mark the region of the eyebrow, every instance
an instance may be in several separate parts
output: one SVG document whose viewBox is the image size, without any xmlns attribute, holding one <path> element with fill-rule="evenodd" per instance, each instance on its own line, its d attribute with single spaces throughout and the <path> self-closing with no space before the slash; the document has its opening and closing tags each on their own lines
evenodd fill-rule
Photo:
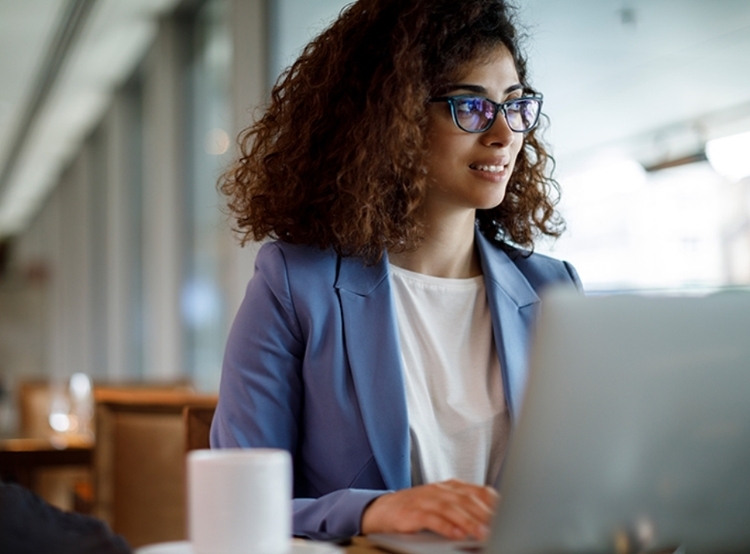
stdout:
<svg viewBox="0 0 750 554">
<path fill-rule="evenodd" d="M 449 92 L 453 92 L 459 90 L 465 90 L 480 94 L 487 95 L 489 91 L 485 87 L 478 85 L 462 83 L 458 83 L 454 84 L 450 84 L 445 86 L 441 92 L 441 94 L 445 94 Z M 522 84 L 518 83 L 507 88 L 503 91 L 503 95 L 506 95 L 517 90 L 526 88 Z"/>
</svg>

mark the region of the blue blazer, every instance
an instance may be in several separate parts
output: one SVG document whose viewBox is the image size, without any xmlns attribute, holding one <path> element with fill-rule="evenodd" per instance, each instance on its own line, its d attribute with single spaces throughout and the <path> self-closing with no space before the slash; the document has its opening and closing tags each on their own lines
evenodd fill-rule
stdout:
<svg viewBox="0 0 750 554">
<path fill-rule="evenodd" d="M 211 447 L 274 447 L 289 450 L 294 460 L 293 534 L 319 539 L 358 535 L 361 517 L 368 503 L 385 492 L 411 486 L 409 430 L 396 317 L 390 285 L 387 255 L 377 265 L 367 266 L 357 257 L 340 257 L 331 250 L 276 242 L 263 245 L 257 256 L 255 271 L 228 338 L 220 385 L 219 400 L 211 431 Z M 539 254 L 524 255 L 521 251 L 505 252 L 477 231 L 476 235 L 492 319 L 494 337 L 500 361 L 505 399 L 513 421 L 517 414 L 526 383 L 526 365 L 530 329 L 540 301 L 538 291 L 553 283 L 567 283 L 581 288 L 576 272 L 570 265 Z"/>
</svg>

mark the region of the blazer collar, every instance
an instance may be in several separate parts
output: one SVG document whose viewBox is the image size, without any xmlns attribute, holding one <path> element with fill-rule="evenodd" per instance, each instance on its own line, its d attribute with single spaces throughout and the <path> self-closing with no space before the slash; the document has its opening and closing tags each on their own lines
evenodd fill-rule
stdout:
<svg viewBox="0 0 750 554">
<path fill-rule="evenodd" d="M 476 227 L 475 238 L 485 279 L 486 286 L 493 286 L 501 289 L 508 298 L 519 308 L 540 302 L 540 298 L 523 274 L 504 251 L 494 245 Z"/>
<path fill-rule="evenodd" d="M 475 238 L 485 278 L 504 291 L 507 296 L 520 308 L 541 301 L 535 291 L 507 254 L 494 245 L 476 227 L 475 232 Z M 378 285 L 388 278 L 388 257 L 386 253 L 378 263 L 372 266 L 368 266 L 363 263 L 361 258 L 355 257 L 340 258 L 340 266 L 336 284 L 336 288 L 346 290 L 365 297 L 375 290 Z"/>
<path fill-rule="evenodd" d="M 512 421 L 517 419 L 525 392 L 528 374 L 528 358 L 530 346 L 530 335 L 540 298 L 523 274 L 504 251 L 495 246 L 477 229 L 476 240 L 485 278 L 485 283 L 492 320 L 493 334 L 501 368 L 505 399 Z"/>
<path fill-rule="evenodd" d="M 339 258 L 340 262 L 339 270 L 335 286 L 336 288 L 345 290 L 361 296 L 366 296 L 373 292 L 388 276 L 388 258 L 386 252 L 379 262 L 374 265 L 369 266 L 364 264 L 362 258 L 356 257 L 345 257 Z"/>
</svg>

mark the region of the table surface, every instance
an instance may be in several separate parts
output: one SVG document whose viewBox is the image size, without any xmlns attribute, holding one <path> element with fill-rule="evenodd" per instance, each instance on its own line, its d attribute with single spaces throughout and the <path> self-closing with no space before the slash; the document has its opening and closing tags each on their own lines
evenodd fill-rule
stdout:
<svg viewBox="0 0 750 554">
<path fill-rule="evenodd" d="M 0 451 L 33 451 L 54 450 L 77 449 L 91 449 L 94 443 L 93 439 L 79 436 L 72 435 L 68 437 L 52 437 L 48 438 L 28 437 L 20 437 L 4 438 L 0 439 Z"/>
<path fill-rule="evenodd" d="M 29 468 L 33 466 L 47 466 L 89 464 L 92 458 L 94 444 L 93 440 L 84 438 L 10 438 L 0 440 L 0 467 L 23 466 Z"/>
<path fill-rule="evenodd" d="M 384 552 L 383 550 L 375 546 L 369 542 L 366 536 L 359 536 L 353 538 L 351 543 L 343 548 L 347 554 L 371 554 Z"/>
<path fill-rule="evenodd" d="M 13 481 L 34 490 L 35 473 L 37 469 L 48 467 L 75 466 L 90 466 L 93 459 L 94 442 L 90 439 L 81 437 L 47 438 L 8 438 L 0 440 L 0 477 L 6 480 Z"/>
<path fill-rule="evenodd" d="M 189 542 L 187 541 L 174 541 L 145 545 L 134 550 L 134 554 L 194 554 Z M 361 536 L 352 538 L 351 543 L 340 547 L 344 554 L 382 554 L 387 552 L 376 547 L 367 541 L 367 537 Z M 309 552 L 329 552 L 332 550 L 326 542 L 320 543 L 313 541 L 308 541 L 307 539 L 295 538 L 293 542 L 305 544 L 309 542 L 312 547 L 326 546 L 324 549 L 314 548 L 309 549 Z M 298 552 L 305 552 L 307 549 L 302 548 Z"/>
</svg>

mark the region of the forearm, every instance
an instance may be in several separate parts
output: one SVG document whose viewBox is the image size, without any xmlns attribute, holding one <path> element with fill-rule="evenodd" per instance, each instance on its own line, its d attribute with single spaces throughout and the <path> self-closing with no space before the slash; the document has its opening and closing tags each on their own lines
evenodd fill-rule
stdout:
<svg viewBox="0 0 750 554">
<path fill-rule="evenodd" d="M 354 536 L 361 533 L 361 519 L 365 510 L 375 499 L 389 491 L 379 490 L 353 489 L 343 489 L 325 495 L 319 498 L 298 498 L 293 500 L 293 534 L 317 540 L 330 540 Z"/>
</svg>

